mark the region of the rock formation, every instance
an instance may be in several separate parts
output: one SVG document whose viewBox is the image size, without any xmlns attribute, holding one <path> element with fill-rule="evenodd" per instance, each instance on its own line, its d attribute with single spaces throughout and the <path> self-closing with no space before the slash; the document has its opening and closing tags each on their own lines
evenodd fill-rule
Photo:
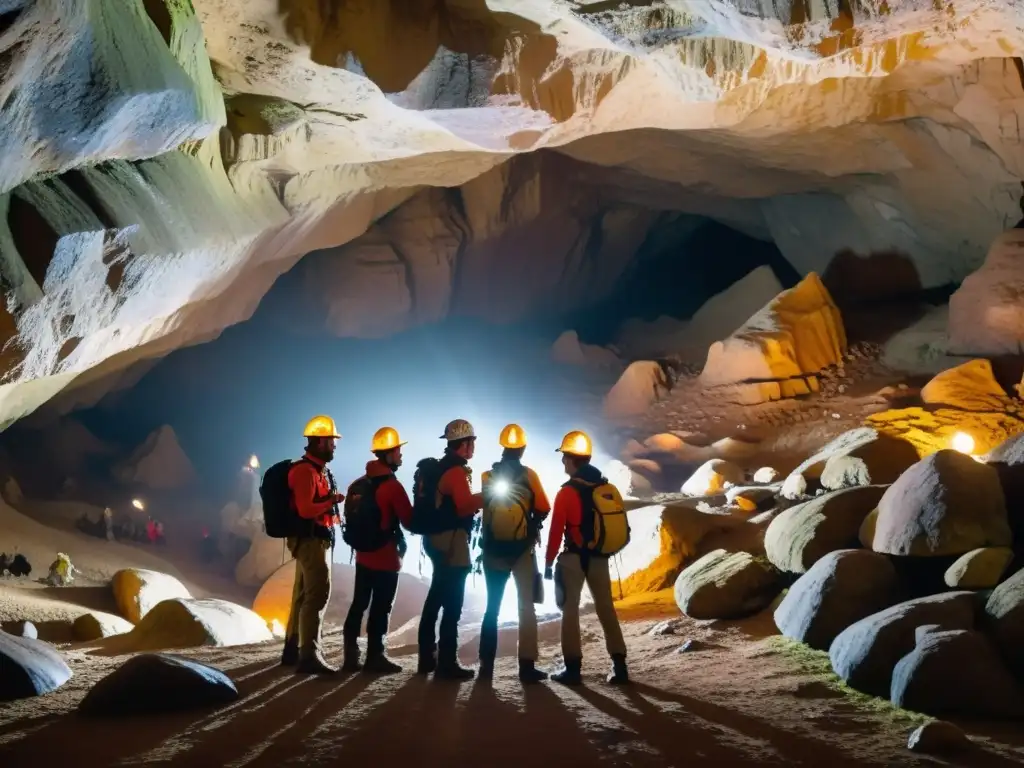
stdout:
<svg viewBox="0 0 1024 768">
<path fill-rule="evenodd" d="M 191 462 L 180 446 L 174 431 L 170 426 L 164 425 L 149 435 L 127 460 L 115 468 L 115 477 L 121 482 L 128 485 L 139 485 L 152 490 L 180 490 L 193 485 L 198 478 Z"/>
<path fill-rule="evenodd" d="M 1014 60 L 1024 47 L 1014 8 L 1005 4 L 763 3 L 755 7 L 726 0 L 687 5 L 531 3 L 498 12 L 482 3 L 395 3 L 348 0 L 331 7 L 305 0 L 265 3 L 90 0 L 71 4 L 15 4 L 4 16 L 1 130 L 7 139 L 0 154 L 0 276 L 9 301 L 0 307 L 0 426 L 5 426 L 66 389 L 109 390 L 132 365 L 207 339 L 249 316 L 275 278 L 313 250 L 307 262 L 336 333 L 380 334 L 455 313 L 512 320 L 556 297 L 569 309 L 607 293 L 662 212 L 709 217 L 776 245 L 800 274 L 818 273 L 884 295 L 957 281 L 979 266 L 992 239 L 1018 218 L 1021 81 Z M 367 297 L 388 310 L 366 325 Z"/>
</svg>

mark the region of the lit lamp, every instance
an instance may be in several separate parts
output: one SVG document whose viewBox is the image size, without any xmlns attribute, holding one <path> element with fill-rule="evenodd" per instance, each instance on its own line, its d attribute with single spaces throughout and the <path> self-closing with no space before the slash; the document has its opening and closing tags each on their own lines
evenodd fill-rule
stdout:
<svg viewBox="0 0 1024 768">
<path fill-rule="evenodd" d="M 140 499 L 136 498 L 132 499 L 131 503 L 134 508 L 141 511 L 145 511 L 145 505 Z"/>
<path fill-rule="evenodd" d="M 247 468 L 251 471 L 255 472 L 260 468 L 260 464 L 257 456 L 254 453 L 249 459 Z"/>
</svg>

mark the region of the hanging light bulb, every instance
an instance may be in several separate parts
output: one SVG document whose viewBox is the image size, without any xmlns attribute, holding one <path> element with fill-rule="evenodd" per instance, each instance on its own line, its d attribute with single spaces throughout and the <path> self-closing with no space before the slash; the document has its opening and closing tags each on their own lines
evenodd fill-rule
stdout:
<svg viewBox="0 0 1024 768">
<path fill-rule="evenodd" d="M 139 498 L 134 498 L 131 503 L 134 508 L 141 511 L 145 511 L 145 505 Z"/>
</svg>

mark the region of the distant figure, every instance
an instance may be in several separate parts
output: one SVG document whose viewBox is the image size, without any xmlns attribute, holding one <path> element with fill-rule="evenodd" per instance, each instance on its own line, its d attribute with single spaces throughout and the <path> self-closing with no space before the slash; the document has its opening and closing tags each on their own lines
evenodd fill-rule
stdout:
<svg viewBox="0 0 1024 768">
<path fill-rule="evenodd" d="M 150 544 L 156 544 L 157 532 L 156 522 L 150 517 L 146 524 L 146 538 Z"/>
<path fill-rule="evenodd" d="M 58 553 L 57 558 L 51 565 L 45 582 L 51 586 L 61 587 L 70 586 L 74 581 L 75 569 L 70 560 L 69 556 L 64 553 Z"/>
<path fill-rule="evenodd" d="M 156 535 L 155 542 L 158 545 L 165 545 L 166 543 L 164 528 L 162 521 L 156 521 L 155 526 L 155 531 Z"/>
<path fill-rule="evenodd" d="M 113 512 L 110 507 L 106 507 L 103 512 L 103 521 L 105 528 L 106 537 L 108 541 L 115 541 L 114 529 Z"/>
<path fill-rule="evenodd" d="M 32 567 L 27 559 L 23 554 L 17 553 L 13 557 L 7 566 L 7 570 L 12 576 L 19 577 L 26 577 L 30 575 Z"/>
</svg>

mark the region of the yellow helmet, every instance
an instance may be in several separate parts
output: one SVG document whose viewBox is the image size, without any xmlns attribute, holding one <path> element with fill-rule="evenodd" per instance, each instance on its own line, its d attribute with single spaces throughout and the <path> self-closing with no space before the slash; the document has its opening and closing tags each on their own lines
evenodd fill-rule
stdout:
<svg viewBox="0 0 1024 768">
<path fill-rule="evenodd" d="M 389 451 L 406 444 L 407 441 L 401 441 L 399 434 L 393 427 L 382 427 L 376 431 L 373 437 L 371 445 L 371 452 Z"/>
<path fill-rule="evenodd" d="M 527 444 L 525 432 L 518 424 L 507 424 L 500 433 L 499 442 L 502 447 L 508 449 L 515 449 L 524 448 Z"/>
<path fill-rule="evenodd" d="M 331 417 L 324 415 L 317 415 L 308 422 L 303 433 L 304 437 L 335 438 L 341 438 L 334 421 Z"/>
<path fill-rule="evenodd" d="M 555 451 L 577 456 L 592 456 L 592 442 L 589 436 L 583 431 L 571 431 L 565 435 L 560 447 Z"/>
</svg>

